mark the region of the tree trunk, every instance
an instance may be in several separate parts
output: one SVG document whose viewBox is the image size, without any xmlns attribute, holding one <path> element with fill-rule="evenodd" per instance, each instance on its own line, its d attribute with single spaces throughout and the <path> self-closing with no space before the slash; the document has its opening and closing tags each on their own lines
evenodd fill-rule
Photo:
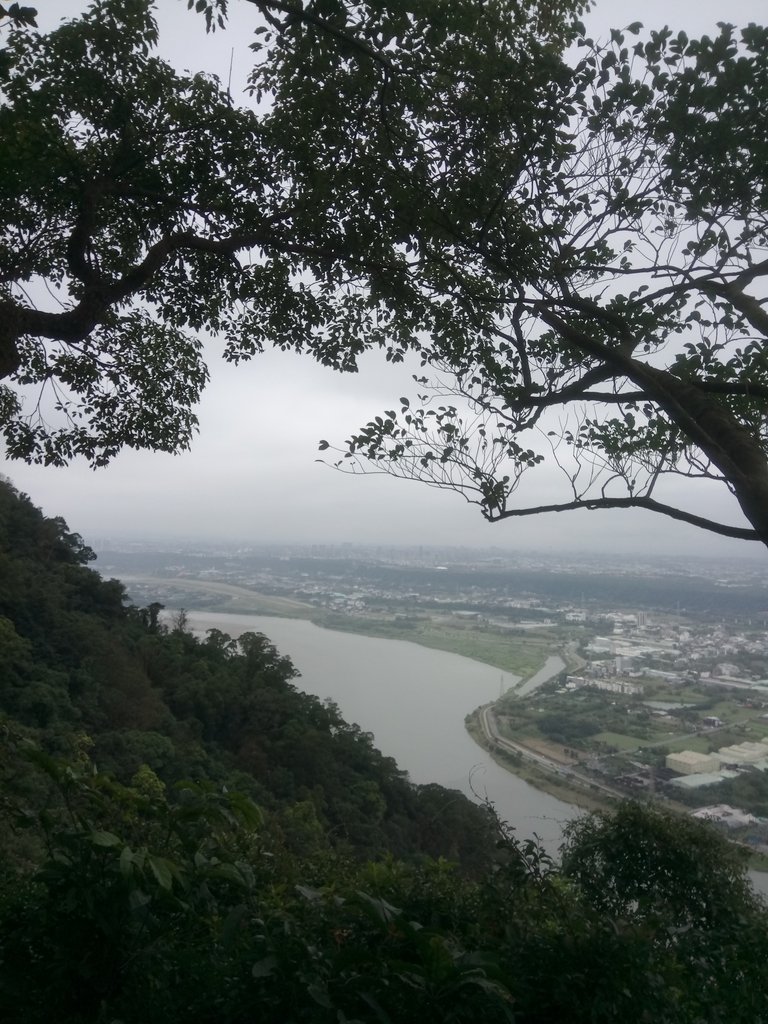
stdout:
<svg viewBox="0 0 768 1024">
<path fill-rule="evenodd" d="M 650 400 L 656 402 L 680 429 L 685 437 L 690 439 L 725 476 L 743 512 L 764 544 L 768 545 L 768 458 L 762 444 L 722 403 L 693 384 L 679 379 L 668 372 L 631 359 L 632 370 L 627 371 L 632 380 L 643 388 Z"/>
<path fill-rule="evenodd" d="M 0 302 L 0 379 L 4 379 L 14 373 L 20 365 L 20 357 L 16 343 L 19 336 L 18 325 L 18 310 L 12 302 Z"/>
</svg>

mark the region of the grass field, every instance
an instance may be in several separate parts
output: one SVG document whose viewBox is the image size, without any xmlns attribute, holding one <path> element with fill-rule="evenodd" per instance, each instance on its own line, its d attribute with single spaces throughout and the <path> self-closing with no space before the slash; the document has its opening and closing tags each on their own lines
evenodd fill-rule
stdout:
<svg viewBox="0 0 768 1024">
<path fill-rule="evenodd" d="M 628 751 L 635 750 L 644 745 L 644 741 L 637 738 L 610 731 L 604 731 L 596 734 L 590 737 L 590 740 L 596 740 L 614 747 L 621 751 Z"/>
<path fill-rule="evenodd" d="M 329 628 L 392 639 L 406 640 L 427 647 L 461 655 L 490 665 L 503 671 L 523 678 L 536 672 L 544 662 L 557 642 L 557 637 L 550 635 L 545 642 L 540 636 L 504 636 L 470 626 L 458 627 L 428 619 L 415 620 L 412 625 L 400 624 L 391 620 L 370 619 L 348 616 L 320 614 L 313 617 L 314 621 Z"/>
<path fill-rule="evenodd" d="M 689 750 L 701 753 L 708 753 L 710 749 L 710 741 L 706 735 L 689 735 L 681 738 L 659 744 L 668 748 L 671 752 L 675 752 L 683 750 Z"/>
</svg>

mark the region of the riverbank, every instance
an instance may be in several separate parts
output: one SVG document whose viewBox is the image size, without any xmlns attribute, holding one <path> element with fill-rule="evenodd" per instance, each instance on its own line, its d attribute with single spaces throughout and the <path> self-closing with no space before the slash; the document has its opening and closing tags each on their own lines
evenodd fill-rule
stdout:
<svg viewBox="0 0 768 1024">
<path fill-rule="evenodd" d="M 170 608 L 185 607 L 187 611 L 245 615 L 260 615 L 309 621 L 321 628 L 379 639 L 408 641 L 430 649 L 459 655 L 490 666 L 515 678 L 501 680 L 504 689 L 536 676 L 560 643 L 552 628 L 526 631 L 520 634 L 506 633 L 471 622 L 459 622 L 450 615 L 395 613 L 378 616 L 332 612 L 295 599 L 261 593 L 239 585 L 181 577 L 163 577 L 136 575 L 123 578 L 131 598 L 141 604 L 155 599 Z"/>
<path fill-rule="evenodd" d="M 509 637 L 473 624 L 457 625 L 444 618 L 421 617 L 409 619 L 399 616 L 394 619 L 376 619 L 359 616 L 322 613 L 312 617 L 314 623 L 322 628 L 379 638 L 411 642 L 430 649 L 459 655 L 490 666 L 513 677 L 502 681 L 505 689 L 536 673 L 550 654 L 551 637 L 546 638 L 546 644 L 539 639 Z"/>
<path fill-rule="evenodd" d="M 609 810 L 628 796 L 618 791 L 612 791 L 610 787 L 584 778 L 577 773 L 564 768 L 536 752 L 505 740 L 495 731 L 493 723 L 493 703 L 478 708 L 465 718 L 465 728 L 475 743 L 489 754 L 495 763 L 510 773 L 557 799 L 575 806 L 584 812 Z M 748 853 L 748 865 L 753 873 L 759 873 L 761 877 L 758 887 L 763 892 L 768 878 L 768 856 L 753 852 L 744 846 Z M 678 814 L 689 814 L 691 810 L 680 804 L 665 800 L 664 807 Z"/>
<path fill-rule="evenodd" d="M 295 683 L 300 689 L 337 704 L 346 720 L 373 734 L 375 746 L 397 762 L 415 784 L 437 783 L 478 800 L 489 799 L 522 838 L 538 835 L 551 855 L 557 855 L 564 825 L 580 811 L 510 773 L 481 750 L 463 727 L 467 710 L 498 696 L 499 672 L 487 665 L 447 652 L 430 649 L 416 644 L 322 629 L 308 621 L 189 611 L 189 627 L 200 635 L 212 627 L 236 637 L 246 631 L 262 633 L 293 661 L 301 676 Z"/>
<path fill-rule="evenodd" d="M 523 755 L 504 748 L 499 742 L 488 734 L 483 726 L 482 708 L 478 708 L 466 717 L 465 724 L 466 730 L 478 746 L 485 750 L 499 766 L 538 789 L 557 799 L 575 806 L 581 811 L 609 810 L 615 803 L 615 799 L 610 799 L 605 795 L 594 789 L 580 786 L 572 779 L 567 782 L 560 776 L 546 770 L 533 759 L 526 759 Z"/>
</svg>

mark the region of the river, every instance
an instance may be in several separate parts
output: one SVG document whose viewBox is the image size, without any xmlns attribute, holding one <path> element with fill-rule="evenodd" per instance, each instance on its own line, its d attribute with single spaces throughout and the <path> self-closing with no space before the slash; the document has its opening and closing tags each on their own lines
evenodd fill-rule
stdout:
<svg viewBox="0 0 768 1024">
<path fill-rule="evenodd" d="M 578 813 L 578 808 L 546 794 L 499 767 L 470 737 L 464 727 L 465 716 L 479 705 L 498 698 L 500 690 L 517 683 L 516 678 L 475 660 L 402 641 L 382 639 L 324 629 L 306 621 L 261 616 L 189 611 L 189 627 L 197 632 L 216 627 L 234 637 L 247 630 L 265 634 L 281 653 L 288 655 L 302 675 L 296 684 L 307 692 L 336 701 L 345 719 L 374 734 L 376 747 L 394 758 L 415 783 L 435 782 L 482 798 L 489 797 L 501 815 L 525 838 L 536 832 L 550 852 L 556 853 L 563 825 Z"/>
<path fill-rule="evenodd" d="M 496 697 L 519 680 L 483 663 L 409 642 L 376 638 L 324 629 L 304 620 L 190 610 L 187 625 L 197 633 L 213 627 L 235 637 L 248 630 L 265 634 L 281 653 L 289 656 L 301 674 L 296 684 L 306 692 L 336 701 L 345 719 L 374 734 L 377 748 L 397 761 L 415 783 L 434 782 L 492 802 L 502 818 L 509 822 L 523 839 L 536 833 L 549 853 L 556 855 L 564 825 L 579 813 L 579 807 L 558 800 L 498 766 L 471 738 L 463 725 L 466 714 Z M 768 873 L 750 872 L 755 888 L 768 895 Z M 549 667 L 560 671 L 554 660 Z"/>
<path fill-rule="evenodd" d="M 546 660 L 543 666 L 522 685 L 515 690 L 516 695 L 521 696 L 527 696 L 533 692 L 554 676 L 566 668 L 566 662 L 558 655 L 550 655 Z"/>
</svg>

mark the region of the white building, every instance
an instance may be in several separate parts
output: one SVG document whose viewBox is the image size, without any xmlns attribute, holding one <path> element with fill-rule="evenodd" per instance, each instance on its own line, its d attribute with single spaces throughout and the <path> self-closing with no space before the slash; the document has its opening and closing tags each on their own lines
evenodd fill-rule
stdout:
<svg viewBox="0 0 768 1024">
<path fill-rule="evenodd" d="M 577 689 L 586 688 L 626 695 L 642 695 L 644 691 L 642 685 L 619 679 L 604 679 L 588 678 L 577 676 L 567 676 L 566 683 L 566 689 Z"/>
<path fill-rule="evenodd" d="M 665 762 L 668 769 L 682 775 L 687 775 L 717 772 L 720 766 L 720 758 L 715 754 L 708 754 L 687 750 L 668 754 Z"/>
<path fill-rule="evenodd" d="M 768 757 L 768 744 L 747 741 L 742 743 L 721 748 L 716 752 L 721 763 L 746 764 L 754 764 Z"/>
</svg>

